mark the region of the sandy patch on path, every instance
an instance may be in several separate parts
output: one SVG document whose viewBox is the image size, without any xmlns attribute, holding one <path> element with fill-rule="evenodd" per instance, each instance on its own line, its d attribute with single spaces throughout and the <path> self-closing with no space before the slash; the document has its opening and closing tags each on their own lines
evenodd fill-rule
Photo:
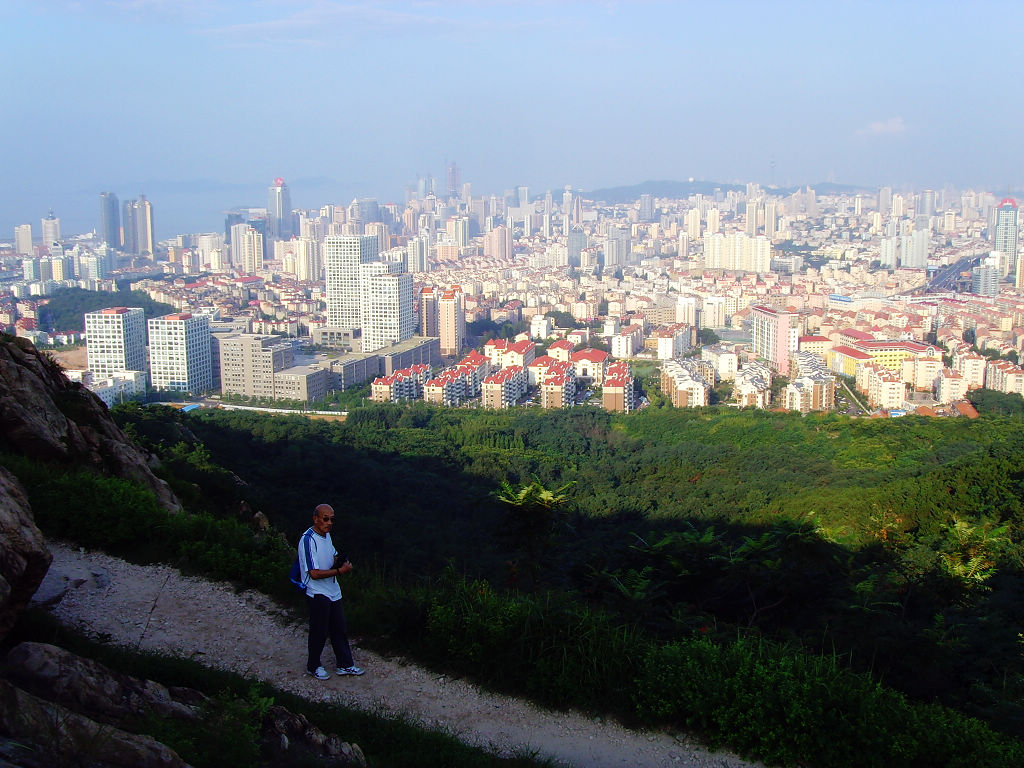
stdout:
<svg viewBox="0 0 1024 768">
<path fill-rule="evenodd" d="M 313 701 L 332 702 L 385 713 L 403 713 L 425 724 L 444 727 L 464 741 L 506 756 L 526 749 L 580 768 L 634 768 L 638 766 L 681 766 L 733 768 L 756 765 L 726 753 L 710 753 L 681 734 L 631 731 L 610 720 L 568 712 L 547 711 L 515 698 L 488 693 L 462 680 L 439 675 L 398 659 L 383 658 L 352 643 L 357 662 L 367 670 L 365 677 L 334 677 L 322 683 L 304 675 L 306 627 L 288 623 L 287 614 L 266 597 L 251 591 L 236 593 L 230 586 L 185 576 L 167 566 L 138 566 L 98 553 L 87 553 L 51 542 L 54 561 L 40 594 L 67 585 L 68 591 L 51 609 L 61 621 L 95 636 L 133 648 L 174 654 L 264 681 Z M 323 657 L 326 666 L 333 661 L 329 643 Z"/>
</svg>

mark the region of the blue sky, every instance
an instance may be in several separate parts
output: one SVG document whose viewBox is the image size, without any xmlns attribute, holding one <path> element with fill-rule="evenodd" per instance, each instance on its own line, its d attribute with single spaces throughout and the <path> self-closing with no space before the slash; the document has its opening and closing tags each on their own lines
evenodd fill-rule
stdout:
<svg viewBox="0 0 1024 768">
<path fill-rule="evenodd" d="M 526 184 L 536 193 L 570 184 L 583 190 L 663 178 L 798 184 L 827 180 L 871 186 L 1020 188 L 1023 166 L 1020 149 L 1023 3 L 947 2 L 595 2 L 452 0 L 405 2 L 324 0 L 0 0 L 0 102 L 5 110 L 0 123 L 0 239 L 9 239 L 14 224 L 39 221 L 51 205 L 71 233 L 98 227 L 98 192 L 111 189 L 124 201 L 143 191 L 153 203 L 157 236 L 221 228 L 224 208 L 266 204 L 266 187 L 278 174 L 288 180 L 296 207 L 348 201 L 356 195 L 401 202 L 405 185 L 428 172 L 443 181 L 445 160 L 455 160 L 478 194 Z"/>
</svg>

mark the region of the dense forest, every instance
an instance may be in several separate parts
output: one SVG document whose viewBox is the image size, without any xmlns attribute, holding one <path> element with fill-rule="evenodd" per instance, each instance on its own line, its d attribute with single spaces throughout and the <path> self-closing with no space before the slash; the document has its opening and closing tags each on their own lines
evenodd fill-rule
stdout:
<svg viewBox="0 0 1024 768">
<path fill-rule="evenodd" d="M 839 663 L 922 702 L 940 702 L 985 720 L 1006 733 L 1024 736 L 1024 683 L 1020 634 L 1024 621 L 1022 558 L 1024 439 L 1019 415 L 964 419 L 851 420 L 845 417 L 741 411 L 654 409 L 624 417 L 593 409 L 492 411 L 435 408 L 419 404 L 360 408 L 344 423 L 206 410 L 191 414 L 129 406 L 115 412 L 130 433 L 162 453 L 183 497 L 196 506 L 231 508 L 241 494 L 293 540 L 306 527 L 314 504 L 329 501 L 340 512 L 337 529 L 353 559 L 374 563 L 400 582 L 454 570 L 512 593 L 560 594 L 660 640 L 757 637 Z M 515 506 L 515 491 L 533 488 L 558 504 Z"/>
<path fill-rule="evenodd" d="M 118 291 L 113 293 L 93 291 L 77 288 L 62 288 L 55 292 L 41 310 L 41 325 L 51 332 L 84 331 L 84 314 L 113 306 L 139 307 L 143 309 L 147 318 L 162 316 L 176 311 L 171 305 L 154 301 L 143 291 Z"/>
</svg>

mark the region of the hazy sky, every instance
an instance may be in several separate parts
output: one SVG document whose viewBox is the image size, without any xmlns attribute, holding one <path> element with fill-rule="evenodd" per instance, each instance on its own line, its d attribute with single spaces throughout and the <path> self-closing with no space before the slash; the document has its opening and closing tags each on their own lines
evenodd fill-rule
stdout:
<svg viewBox="0 0 1024 768">
<path fill-rule="evenodd" d="M 51 205 L 69 233 L 98 227 L 98 192 L 110 189 L 123 201 L 143 192 L 153 202 L 157 236 L 222 228 L 224 209 L 239 205 L 265 206 L 267 185 L 279 174 L 289 182 L 294 206 L 307 207 L 365 196 L 402 203 L 404 186 L 430 172 L 444 185 L 444 161 L 456 160 L 476 193 L 493 193 L 525 183 L 536 193 L 570 184 L 582 190 L 661 179 L 813 183 L 826 180 L 875 186 L 1018 188 L 1021 184 L 1023 2 L 786 2 L 596 2 L 453 0 L 410 2 L 305 0 L 0 0 L 0 106 L 0 239 L 10 239 L 14 224 L 30 222 L 37 237 L 40 219 Z"/>
</svg>

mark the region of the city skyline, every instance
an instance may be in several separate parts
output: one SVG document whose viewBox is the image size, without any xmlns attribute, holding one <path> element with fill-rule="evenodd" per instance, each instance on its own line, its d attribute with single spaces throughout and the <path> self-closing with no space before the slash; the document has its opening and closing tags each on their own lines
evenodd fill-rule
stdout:
<svg viewBox="0 0 1024 768">
<path fill-rule="evenodd" d="M 1022 55 L 1011 39 L 1024 11 L 1011 3 L 979 3 L 966 13 L 957 3 L 860 4 L 855 10 L 784 1 L 768 7 L 752 4 L 424 2 L 362 4 L 329 0 L 289 3 L 127 1 L 88 4 L 49 0 L 25 6 L 0 6 L 0 37 L 13 60 L 31 63 L 7 83 L 13 118 L 0 127 L 5 153 L 0 232 L 40 218 L 52 207 L 70 233 L 100 228 L 95 196 L 109 190 L 125 201 L 143 194 L 154 203 L 156 236 L 216 229 L 222 211 L 238 205 L 263 206 L 272 179 L 286 179 L 296 208 L 367 197 L 401 203 L 404 187 L 429 173 L 443 194 L 452 160 L 478 195 L 525 185 L 535 191 L 631 185 L 649 179 L 697 179 L 801 185 L 832 181 L 867 187 L 984 188 L 999 194 L 1021 183 L 1021 160 L 1006 153 L 1019 105 L 1004 98 L 1001 72 L 1016 71 Z"/>
</svg>

